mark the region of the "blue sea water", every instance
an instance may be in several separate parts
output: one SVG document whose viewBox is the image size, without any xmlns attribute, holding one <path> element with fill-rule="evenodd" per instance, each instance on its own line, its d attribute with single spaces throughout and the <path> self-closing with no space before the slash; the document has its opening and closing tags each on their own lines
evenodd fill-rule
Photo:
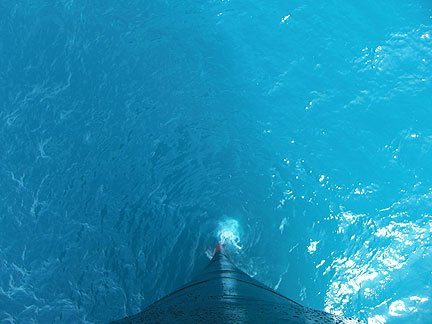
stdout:
<svg viewBox="0 0 432 324">
<path fill-rule="evenodd" d="M 432 4 L 429 0 L 360 1 L 202 0 L 171 1 L 1 0 L 0 5 L 0 323 L 102 323 L 135 313 L 189 280 L 206 264 L 215 244 L 222 239 L 234 261 L 251 276 L 306 306 L 357 318 L 369 324 L 432 323 Z"/>
</svg>

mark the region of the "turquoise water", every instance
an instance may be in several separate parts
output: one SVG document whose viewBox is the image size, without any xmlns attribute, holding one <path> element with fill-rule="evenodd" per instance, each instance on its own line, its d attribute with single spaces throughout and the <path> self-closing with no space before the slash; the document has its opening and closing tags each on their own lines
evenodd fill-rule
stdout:
<svg viewBox="0 0 432 324">
<path fill-rule="evenodd" d="M 432 323 L 432 5 L 430 1 L 268 1 L 260 0 L 190 1 L 87 1 L 1 1 L 0 10 L 0 323 L 101 323 L 135 313 L 187 281 L 205 265 L 217 240 L 224 241 L 235 263 L 258 280 L 306 306 L 358 318 L 369 324 Z"/>
</svg>

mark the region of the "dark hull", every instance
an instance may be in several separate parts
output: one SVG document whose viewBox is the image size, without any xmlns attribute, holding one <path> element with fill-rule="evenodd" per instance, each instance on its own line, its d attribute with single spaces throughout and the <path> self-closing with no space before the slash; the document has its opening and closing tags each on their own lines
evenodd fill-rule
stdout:
<svg viewBox="0 0 432 324">
<path fill-rule="evenodd" d="M 252 324 L 272 323 L 313 324 L 336 323 L 358 324 L 358 321 L 307 308 L 278 293 L 255 280 L 234 266 L 223 251 L 218 250 L 206 268 L 189 283 L 146 308 L 143 312 L 111 323 L 112 324 L 140 323 L 157 324 L 183 324 L 190 323 L 223 324 L 230 323 L 241 324 L 245 323 Z"/>
</svg>

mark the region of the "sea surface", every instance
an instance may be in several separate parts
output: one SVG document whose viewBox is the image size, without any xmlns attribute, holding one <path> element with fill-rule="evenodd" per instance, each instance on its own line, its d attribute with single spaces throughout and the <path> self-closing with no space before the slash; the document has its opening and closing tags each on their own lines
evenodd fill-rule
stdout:
<svg viewBox="0 0 432 324">
<path fill-rule="evenodd" d="M 253 277 L 305 306 L 357 318 L 369 324 L 432 324 L 432 2 L 428 0 L 357 1 L 265 0 L 103 0 L 1 0 L 0 5 L 0 324 L 102 323 L 136 313 L 189 280 L 206 265 L 216 243 L 222 240 L 235 263 Z"/>
</svg>

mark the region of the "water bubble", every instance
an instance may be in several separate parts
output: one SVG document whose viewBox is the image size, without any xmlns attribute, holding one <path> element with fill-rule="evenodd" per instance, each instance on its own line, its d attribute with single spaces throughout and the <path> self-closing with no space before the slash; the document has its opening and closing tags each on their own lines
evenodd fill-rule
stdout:
<svg viewBox="0 0 432 324">
<path fill-rule="evenodd" d="M 218 236 L 219 241 L 224 245 L 232 245 L 241 251 L 242 247 L 240 244 L 240 227 L 238 221 L 234 219 L 227 219 L 224 221 L 219 223 L 219 227 L 217 236 Z"/>
</svg>

